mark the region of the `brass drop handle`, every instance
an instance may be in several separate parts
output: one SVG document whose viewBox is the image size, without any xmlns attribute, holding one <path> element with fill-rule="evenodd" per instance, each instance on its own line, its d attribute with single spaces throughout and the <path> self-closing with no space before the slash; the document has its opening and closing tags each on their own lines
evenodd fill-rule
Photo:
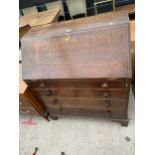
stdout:
<svg viewBox="0 0 155 155">
<path fill-rule="evenodd" d="M 105 101 L 105 105 L 106 107 L 110 107 L 111 105 L 110 101 Z"/>
<path fill-rule="evenodd" d="M 40 87 L 43 88 L 45 84 L 43 82 L 42 84 L 41 82 Z"/>
<path fill-rule="evenodd" d="M 106 111 L 106 115 L 107 117 L 111 116 L 111 111 L 109 110 Z"/>
<path fill-rule="evenodd" d="M 102 85 L 102 88 L 108 88 L 108 82 L 104 82 Z"/>
<path fill-rule="evenodd" d="M 104 97 L 108 97 L 109 95 L 109 93 L 108 92 L 104 92 L 103 95 Z"/>
<path fill-rule="evenodd" d="M 51 96 L 52 95 L 52 91 L 50 90 L 49 90 L 45 92 L 46 97 L 47 96 Z"/>
<path fill-rule="evenodd" d="M 125 87 L 127 88 L 128 87 L 128 83 L 125 83 Z"/>
</svg>

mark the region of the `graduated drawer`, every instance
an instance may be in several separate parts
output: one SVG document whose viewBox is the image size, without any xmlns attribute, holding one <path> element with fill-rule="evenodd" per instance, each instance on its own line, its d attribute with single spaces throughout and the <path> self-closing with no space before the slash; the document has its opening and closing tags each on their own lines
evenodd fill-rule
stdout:
<svg viewBox="0 0 155 155">
<path fill-rule="evenodd" d="M 87 88 L 91 88 L 95 89 L 96 88 L 108 89 L 117 88 L 115 89 L 125 88 L 129 86 L 129 81 L 125 82 L 122 80 L 38 80 L 36 81 L 27 81 L 27 84 L 31 86 L 33 88 L 42 88 L 42 89 L 46 88 L 50 88 L 54 89 L 59 88 L 80 88 L 84 89 Z"/>
<path fill-rule="evenodd" d="M 66 89 L 60 88 L 58 89 L 42 89 L 34 90 L 34 94 L 35 93 L 40 96 L 44 96 L 53 97 L 51 98 L 56 97 L 82 97 L 99 98 L 123 98 L 123 99 L 127 97 L 127 93 L 126 91 L 122 89 L 123 90 L 112 90 L 96 89 L 96 90 L 89 88 L 91 89 Z"/>
<path fill-rule="evenodd" d="M 63 111 L 54 110 L 51 108 L 47 110 L 49 111 L 47 112 L 49 112 L 51 116 L 53 115 L 60 116 L 58 115 L 62 116 L 60 115 L 76 116 L 80 116 L 95 117 L 101 117 L 115 119 L 122 119 L 126 118 L 127 113 L 126 110 L 120 110 L 122 109 L 115 111 L 117 110 L 112 109 L 110 110 L 106 109 L 108 110 L 104 109 L 97 110 L 87 109 L 82 109 L 78 108 L 80 109 L 70 108 L 64 108 Z"/>
<path fill-rule="evenodd" d="M 67 108 L 84 109 L 90 109 L 94 110 L 107 109 L 125 109 L 127 106 L 127 100 L 117 100 L 103 99 L 87 98 L 81 98 L 83 97 L 77 98 L 72 98 L 74 97 L 66 98 L 53 98 L 45 97 L 41 96 L 41 97 L 44 102 L 45 106 L 54 109 L 52 110 L 57 110 L 61 111 L 62 109 Z"/>
<path fill-rule="evenodd" d="M 62 99 L 64 98 L 58 99 L 49 99 L 43 98 L 46 107 L 48 112 L 52 115 L 64 115 L 83 116 L 89 116 L 96 117 L 115 118 L 121 118 L 125 117 L 127 106 L 127 102 L 125 101 L 105 100 L 81 99 Z"/>
</svg>

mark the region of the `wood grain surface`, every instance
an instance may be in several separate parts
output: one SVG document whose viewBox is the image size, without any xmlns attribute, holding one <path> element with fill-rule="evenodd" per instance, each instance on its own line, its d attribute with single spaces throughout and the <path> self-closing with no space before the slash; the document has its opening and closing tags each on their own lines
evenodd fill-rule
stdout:
<svg viewBox="0 0 155 155">
<path fill-rule="evenodd" d="M 130 26 L 131 36 L 131 42 L 135 42 L 135 20 L 131 20 L 130 22 Z"/>
<path fill-rule="evenodd" d="M 129 5 L 119 6 L 121 7 L 116 7 L 116 11 L 127 11 L 129 15 L 134 14 L 135 14 L 135 4 L 127 4 Z"/>
<path fill-rule="evenodd" d="M 19 27 L 24 27 L 26 25 L 30 25 L 31 27 L 34 26 L 43 25 L 51 23 L 57 21 L 58 17 L 59 17 L 60 9 L 55 9 L 57 10 L 52 10 L 48 11 L 38 12 L 38 13 L 33 15 L 21 16 L 19 20 Z"/>
<path fill-rule="evenodd" d="M 98 78 L 109 77 L 114 78 L 131 77 L 131 62 L 130 43 L 129 24 L 129 20 L 127 14 L 123 12 L 119 12 L 115 13 L 109 13 L 97 16 L 89 17 L 82 19 L 64 22 L 33 28 L 26 34 L 22 40 L 23 64 L 23 80 L 34 79 L 63 79 L 92 78 Z"/>
<path fill-rule="evenodd" d="M 19 94 L 24 94 L 25 90 L 27 89 L 27 85 L 22 79 L 22 64 L 19 64 Z"/>
</svg>

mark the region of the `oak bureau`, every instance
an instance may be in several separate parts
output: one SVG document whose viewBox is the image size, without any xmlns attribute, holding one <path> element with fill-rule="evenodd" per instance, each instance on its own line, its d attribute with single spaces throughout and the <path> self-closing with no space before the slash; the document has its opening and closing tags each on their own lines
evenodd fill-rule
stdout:
<svg viewBox="0 0 155 155">
<path fill-rule="evenodd" d="M 102 117 L 120 122 L 122 126 L 128 126 L 128 107 L 130 87 L 131 79 L 132 75 L 131 66 L 130 39 L 130 28 L 128 16 L 127 12 L 115 12 L 113 13 L 107 13 L 95 16 L 89 17 L 57 23 L 34 27 L 21 39 L 22 47 L 21 45 L 22 53 L 22 71 L 23 79 L 46 108 L 47 113 L 54 119 L 58 116 L 64 115 L 77 116 Z"/>
</svg>

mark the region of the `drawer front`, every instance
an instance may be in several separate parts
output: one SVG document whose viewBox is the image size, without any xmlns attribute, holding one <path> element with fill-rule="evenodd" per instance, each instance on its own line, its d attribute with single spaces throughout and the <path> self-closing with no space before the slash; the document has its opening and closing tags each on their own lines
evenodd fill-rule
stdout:
<svg viewBox="0 0 155 155">
<path fill-rule="evenodd" d="M 45 89 L 50 88 L 54 89 L 61 88 L 65 88 L 74 89 L 72 88 L 80 89 L 78 88 L 86 89 L 90 88 L 97 89 L 95 88 L 100 89 L 114 89 L 112 88 L 120 89 L 125 88 L 129 86 L 129 83 L 127 82 L 123 82 L 123 80 L 51 80 L 53 81 L 49 80 L 45 80 L 47 81 L 28 81 L 27 83 L 33 88 L 38 88 Z"/>
<path fill-rule="evenodd" d="M 43 98 L 46 104 L 47 111 L 52 115 L 64 115 L 81 116 L 100 117 L 117 119 L 121 118 L 125 118 L 127 109 L 127 102 L 125 101 L 123 102 L 119 101 L 105 100 L 101 100 L 83 99 L 50 99 L 52 100 Z"/>
<path fill-rule="evenodd" d="M 20 107 L 19 109 L 19 113 L 22 114 L 26 114 L 35 115 L 39 115 L 39 113 L 33 108 Z"/>
<path fill-rule="evenodd" d="M 127 105 L 127 101 L 125 100 L 115 100 L 103 99 L 99 99 L 81 98 L 54 98 L 56 99 L 46 97 L 42 97 L 42 99 L 44 102 L 48 110 L 48 108 L 52 108 L 54 110 L 63 111 L 63 109 L 68 108 L 83 109 L 88 110 L 86 109 L 92 110 L 96 110 L 98 111 L 102 109 L 104 110 L 107 109 L 112 109 L 116 110 L 121 109 L 126 109 Z"/>
<path fill-rule="evenodd" d="M 116 110 L 108 110 L 102 109 L 98 110 L 84 109 L 67 108 L 66 108 L 64 108 L 63 111 L 59 112 L 61 111 L 52 110 L 54 109 L 49 109 L 49 111 L 47 111 L 51 114 L 49 115 L 59 115 L 57 116 L 61 115 L 80 116 L 95 117 L 101 117 L 115 119 L 122 119 L 126 118 L 126 111 L 124 110 L 114 111 Z"/>
<path fill-rule="evenodd" d="M 123 99 L 127 97 L 127 92 L 123 90 L 102 90 L 86 89 L 87 90 L 79 89 L 62 89 L 58 88 L 60 89 L 49 89 L 35 90 L 34 93 L 38 94 L 40 96 L 45 96 L 53 98 L 58 97 L 67 97 L 65 98 L 72 97 L 82 97 L 99 98 L 123 98 Z"/>
</svg>

